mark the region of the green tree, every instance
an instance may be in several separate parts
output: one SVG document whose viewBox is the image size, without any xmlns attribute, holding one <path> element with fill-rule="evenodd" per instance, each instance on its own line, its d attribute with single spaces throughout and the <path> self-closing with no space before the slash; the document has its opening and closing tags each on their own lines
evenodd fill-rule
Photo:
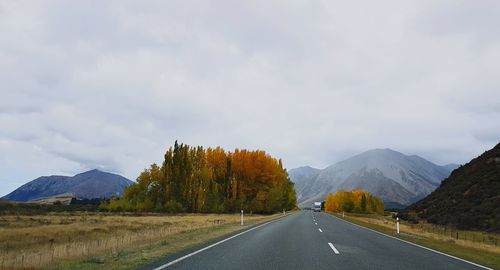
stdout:
<svg viewBox="0 0 500 270">
<path fill-rule="evenodd" d="M 362 194 L 361 198 L 360 207 L 362 212 L 365 213 L 366 211 L 366 195 L 364 194 Z"/>
</svg>

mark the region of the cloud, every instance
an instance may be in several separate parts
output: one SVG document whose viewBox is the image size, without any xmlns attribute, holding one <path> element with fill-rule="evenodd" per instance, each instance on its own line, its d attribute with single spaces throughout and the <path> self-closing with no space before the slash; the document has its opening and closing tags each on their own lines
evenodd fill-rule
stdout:
<svg viewBox="0 0 500 270">
<path fill-rule="evenodd" d="M 161 162 L 164 150 L 177 139 L 193 145 L 222 146 L 228 150 L 236 148 L 264 149 L 283 160 L 288 168 L 304 165 L 322 167 L 370 148 L 392 148 L 410 154 L 418 154 L 437 163 L 464 163 L 497 143 L 500 133 L 500 95 L 497 75 L 500 71 L 499 18 L 493 15 L 499 4 L 495 1 L 476 3 L 465 1 L 402 2 L 288 1 L 215 2 L 155 1 L 147 3 L 128 1 L 87 1 L 79 3 L 63 1 L 39 3 L 16 1 L 0 4 L 0 139 L 0 194 L 8 192 L 29 179 L 48 174 L 74 174 L 90 168 L 99 168 L 123 174 L 132 179 L 151 162 Z"/>
</svg>

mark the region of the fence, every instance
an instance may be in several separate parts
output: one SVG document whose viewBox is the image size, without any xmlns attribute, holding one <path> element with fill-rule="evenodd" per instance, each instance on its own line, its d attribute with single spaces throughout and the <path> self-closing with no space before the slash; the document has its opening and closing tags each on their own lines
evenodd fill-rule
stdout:
<svg viewBox="0 0 500 270">
<path fill-rule="evenodd" d="M 451 240 L 460 240 L 469 241 L 475 243 L 481 243 L 485 245 L 497 246 L 500 245 L 500 235 L 489 233 L 474 231 L 458 230 L 452 227 L 447 226 L 443 226 L 426 223 L 421 223 L 417 224 L 405 224 L 412 229 L 434 234 L 437 234 L 448 238 Z"/>
</svg>

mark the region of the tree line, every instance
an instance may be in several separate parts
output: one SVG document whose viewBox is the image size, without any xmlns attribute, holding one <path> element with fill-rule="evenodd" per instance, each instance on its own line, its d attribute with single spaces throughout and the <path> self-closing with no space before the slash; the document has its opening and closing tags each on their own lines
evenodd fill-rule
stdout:
<svg viewBox="0 0 500 270">
<path fill-rule="evenodd" d="M 368 192 L 364 190 L 356 190 L 350 191 L 338 190 L 336 194 L 328 193 L 325 204 L 325 211 L 334 212 L 341 212 L 339 211 L 362 213 L 371 213 L 384 214 L 384 204 L 382 200 L 372 195 Z"/>
<path fill-rule="evenodd" d="M 186 144 L 180 144 L 176 143 L 166 151 L 162 165 L 153 164 L 142 172 L 137 179 L 137 183 L 130 186 L 126 189 L 122 198 L 111 200 L 100 207 L 112 211 L 148 211 L 171 212 L 231 212 L 243 210 L 247 212 L 264 213 L 270 213 L 293 209 L 296 205 L 296 196 L 293 183 L 289 179 L 287 171 L 283 167 L 282 162 L 260 150 L 255 151 L 241 150 L 237 149 L 233 152 L 227 152 L 220 147 L 214 148 L 192 147 Z"/>
</svg>

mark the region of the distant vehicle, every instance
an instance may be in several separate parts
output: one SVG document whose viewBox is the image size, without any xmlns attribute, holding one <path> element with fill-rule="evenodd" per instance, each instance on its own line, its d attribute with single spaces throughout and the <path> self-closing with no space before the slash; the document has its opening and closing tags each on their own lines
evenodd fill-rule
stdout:
<svg viewBox="0 0 500 270">
<path fill-rule="evenodd" d="M 321 202 L 314 202 L 313 207 L 314 212 L 320 212 L 321 210 Z"/>
</svg>

